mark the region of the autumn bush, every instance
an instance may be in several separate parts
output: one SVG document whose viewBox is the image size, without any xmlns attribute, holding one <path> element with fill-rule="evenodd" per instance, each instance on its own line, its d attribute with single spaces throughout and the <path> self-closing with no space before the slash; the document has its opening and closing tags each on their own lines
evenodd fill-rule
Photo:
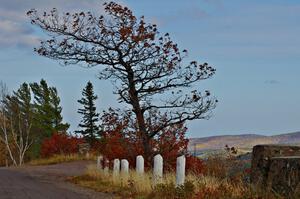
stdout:
<svg viewBox="0 0 300 199">
<path fill-rule="evenodd" d="M 186 158 L 186 170 L 188 174 L 198 175 L 202 175 L 204 173 L 205 169 L 205 165 L 204 161 L 199 158 L 196 157 L 191 155 L 187 155 Z"/>
<path fill-rule="evenodd" d="M 40 154 L 41 152 L 41 157 L 52 157 L 50 156 L 61 154 L 68 155 L 76 153 L 78 153 L 78 145 L 81 143 L 83 143 L 83 139 L 75 137 L 65 134 L 58 133 L 54 133 L 50 138 L 46 138 L 42 143 L 41 149 Z"/>
<path fill-rule="evenodd" d="M 186 155 L 186 166 L 188 170 L 195 174 L 200 174 L 204 172 L 204 165 L 203 161 L 196 157 L 191 156 L 186 154 L 188 140 L 184 138 L 184 133 L 177 138 L 177 134 L 173 134 L 170 132 L 168 132 L 164 134 L 164 136 L 160 137 L 153 141 L 153 146 L 156 150 L 156 154 L 161 154 L 164 160 L 164 169 L 166 172 L 171 171 L 175 171 L 176 165 L 176 160 L 179 155 L 184 154 Z M 124 137 L 121 132 L 115 131 L 108 133 L 104 134 L 103 138 L 95 145 L 96 151 L 100 151 L 100 152 L 104 157 L 111 161 L 114 159 L 127 159 L 131 165 L 135 166 L 136 156 L 143 155 L 143 149 L 141 141 Z M 152 167 L 151 163 L 145 162 L 146 170 Z"/>
<path fill-rule="evenodd" d="M 100 153 L 111 162 L 114 158 L 121 159 L 127 159 L 131 165 L 135 166 L 136 156 L 141 155 L 145 156 L 143 143 L 141 135 L 132 124 L 129 116 L 120 115 L 118 110 L 110 109 L 104 112 L 101 118 L 102 136 L 100 140 L 94 145 L 93 150 Z M 151 142 L 152 158 L 157 154 L 161 154 L 164 160 L 164 169 L 166 172 L 175 170 L 176 164 L 176 159 L 178 156 L 187 154 L 188 139 L 186 137 L 187 128 L 182 124 L 177 124 L 163 130 L 155 136 L 153 138 Z M 201 160 L 188 156 L 187 161 L 188 162 L 187 167 L 193 167 L 196 173 L 200 173 L 204 169 Z M 152 159 L 145 159 L 145 168 L 149 170 L 152 166 Z M 151 128 L 156 128 L 154 124 Z"/>
<path fill-rule="evenodd" d="M 176 165 L 176 160 L 179 155 L 186 155 L 187 153 L 187 148 L 189 140 L 186 137 L 186 133 L 187 129 L 184 125 L 180 124 L 173 126 L 163 130 L 156 138 L 153 143 L 155 149 L 156 149 L 157 153 L 161 154 L 164 160 L 164 167 L 165 171 L 175 171 Z"/>
</svg>

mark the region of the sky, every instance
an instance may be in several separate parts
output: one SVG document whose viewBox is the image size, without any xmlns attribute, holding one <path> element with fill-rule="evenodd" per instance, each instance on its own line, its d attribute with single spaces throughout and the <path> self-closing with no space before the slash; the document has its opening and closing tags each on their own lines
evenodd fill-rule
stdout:
<svg viewBox="0 0 300 199">
<path fill-rule="evenodd" d="M 236 0 L 153 0 L 149 1 L 129 0 L 123 0 L 118 2 L 129 7 L 138 16 L 145 16 L 146 21 L 157 24 L 161 33 L 169 32 L 172 39 L 178 43 L 180 49 L 189 49 L 189 59 L 208 63 L 216 68 L 216 76 L 199 84 L 199 90 L 210 90 L 219 102 L 210 120 L 194 120 L 187 124 L 189 137 L 201 137 L 217 135 L 254 133 L 268 135 L 300 131 L 300 94 L 299 90 L 300 82 L 300 1 L 292 0 L 254 0 L 250 1 Z M 89 80 L 94 84 L 95 92 L 99 98 L 96 104 L 99 112 L 108 108 L 119 106 L 116 101 L 117 97 L 111 93 L 113 89 L 110 81 L 104 81 L 97 79 L 97 72 L 103 67 L 99 66 L 89 69 L 78 66 L 62 66 L 56 61 L 40 56 L 33 52 L 33 48 L 38 45 L 40 39 L 48 36 L 32 26 L 25 13 L 31 8 L 35 8 L 39 11 L 47 11 L 54 7 L 61 11 L 91 11 L 96 14 L 103 14 L 103 0 L 0 0 L 0 81 L 4 81 L 10 90 L 16 90 L 22 82 L 38 82 L 42 78 L 46 79 L 50 86 L 55 86 L 58 90 L 61 99 L 64 121 L 71 124 L 71 131 L 76 130 L 81 116 L 76 112 L 80 105 L 76 102 L 81 96 L 81 91 Z"/>
</svg>

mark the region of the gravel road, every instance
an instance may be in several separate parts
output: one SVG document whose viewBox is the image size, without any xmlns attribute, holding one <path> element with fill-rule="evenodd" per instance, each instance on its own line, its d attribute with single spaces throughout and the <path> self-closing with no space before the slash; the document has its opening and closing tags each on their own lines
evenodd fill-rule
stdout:
<svg viewBox="0 0 300 199">
<path fill-rule="evenodd" d="M 87 165 L 92 163 L 87 161 L 79 161 L 75 162 L 53 165 L 41 166 L 25 166 L 21 168 L 0 168 L 0 199 L 109 199 L 114 197 L 109 194 L 101 193 L 97 192 L 74 185 L 65 181 L 66 178 L 70 176 L 79 175 L 83 173 Z"/>
</svg>

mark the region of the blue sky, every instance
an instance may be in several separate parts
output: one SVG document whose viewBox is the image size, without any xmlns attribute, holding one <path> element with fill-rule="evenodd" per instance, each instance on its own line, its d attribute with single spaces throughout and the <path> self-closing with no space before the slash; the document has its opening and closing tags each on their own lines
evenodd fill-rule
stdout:
<svg viewBox="0 0 300 199">
<path fill-rule="evenodd" d="M 153 1 L 124 0 L 119 2 L 130 7 L 137 16 L 145 15 L 146 20 L 157 24 L 160 32 L 169 32 L 173 39 L 178 43 L 180 48 L 189 50 L 189 58 L 208 63 L 216 67 L 217 73 L 213 78 L 200 84 L 202 89 L 209 89 L 220 101 L 213 113 L 213 117 L 207 121 L 199 120 L 188 123 L 188 136 L 193 137 L 201 137 L 213 135 L 230 134 L 255 133 L 270 135 L 280 133 L 291 132 L 300 130 L 300 94 L 299 90 L 300 82 L 300 1 L 254 0 L 250 1 L 236 0 L 193 0 L 185 1 L 177 0 Z M 49 84 L 57 87 L 61 97 L 65 122 L 71 123 L 71 130 L 75 130 L 81 117 L 76 113 L 81 92 L 87 81 L 91 80 L 94 84 L 96 93 L 99 97 L 97 104 L 98 111 L 103 110 L 110 106 L 117 106 L 116 97 L 112 93 L 112 87 L 109 81 L 104 82 L 97 79 L 96 75 L 99 68 L 85 69 L 78 66 L 61 66 L 58 62 L 36 55 L 33 51 L 33 47 L 37 45 L 37 41 L 46 35 L 31 26 L 25 14 L 30 8 L 35 8 L 41 11 L 48 10 L 54 7 L 64 11 L 85 10 L 91 10 L 95 13 L 102 13 L 102 0 L 83 1 L 79 0 L 0 0 L 0 79 L 7 84 L 10 90 L 16 89 L 23 82 L 39 81 L 43 77 Z"/>
</svg>

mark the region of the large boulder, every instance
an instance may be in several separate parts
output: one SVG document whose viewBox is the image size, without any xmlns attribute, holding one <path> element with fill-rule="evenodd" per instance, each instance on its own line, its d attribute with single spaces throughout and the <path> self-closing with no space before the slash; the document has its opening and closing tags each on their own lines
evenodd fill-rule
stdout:
<svg viewBox="0 0 300 199">
<path fill-rule="evenodd" d="M 258 145 L 253 148 L 252 162 L 251 169 L 251 182 L 259 187 L 263 190 L 270 191 L 274 191 L 286 198 L 300 199 L 300 146 L 276 145 Z"/>
<path fill-rule="evenodd" d="M 300 198 L 300 156 L 288 156 L 286 157 L 279 157 L 271 158 L 270 162 L 270 166 L 268 174 L 266 181 L 267 190 L 273 190 L 275 191 L 286 198 Z"/>
<path fill-rule="evenodd" d="M 251 166 L 251 182 L 255 184 L 266 186 L 271 163 L 271 158 L 277 157 L 296 156 L 300 156 L 300 148 L 299 146 L 277 145 L 257 145 L 253 147 L 252 161 Z"/>
</svg>

